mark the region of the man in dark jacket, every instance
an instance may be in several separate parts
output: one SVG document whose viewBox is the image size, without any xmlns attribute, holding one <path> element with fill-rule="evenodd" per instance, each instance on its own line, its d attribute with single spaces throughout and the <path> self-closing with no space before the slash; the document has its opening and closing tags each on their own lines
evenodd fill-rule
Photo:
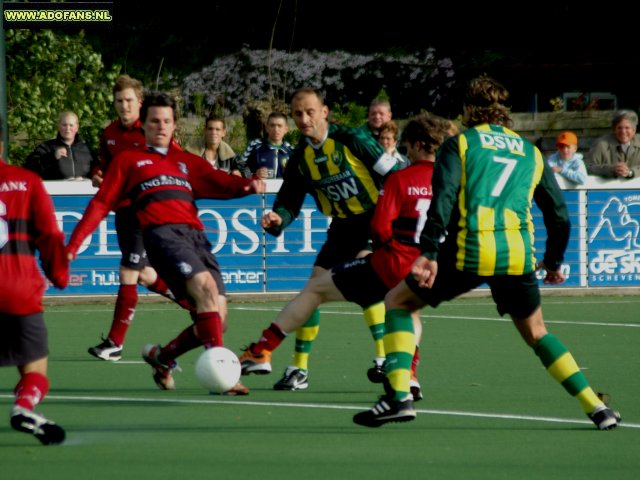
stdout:
<svg viewBox="0 0 640 480">
<path fill-rule="evenodd" d="M 288 124 L 286 114 L 279 112 L 271 112 L 268 118 L 266 127 L 267 135 L 266 137 L 255 139 L 250 143 L 245 151 L 236 164 L 245 178 L 250 178 L 255 175 L 263 179 L 267 179 L 282 178 L 286 164 L 294 148 L 283 138 L 288 131 Z"/>
<path fill-rule="evenodd" d="M 43 180 L 81 180 L 90 177 L 91 166 L 98 161 L 85 142 L 78 136 L 79 122 L 76 114 L 70 111 L 61 113 L 58 123 L 58 136 L 54 139 L 48 140 L 41 144 L 28 156 L 25 164 L 26 168 L 35 172 L 41 176 Z"/>
</svg>

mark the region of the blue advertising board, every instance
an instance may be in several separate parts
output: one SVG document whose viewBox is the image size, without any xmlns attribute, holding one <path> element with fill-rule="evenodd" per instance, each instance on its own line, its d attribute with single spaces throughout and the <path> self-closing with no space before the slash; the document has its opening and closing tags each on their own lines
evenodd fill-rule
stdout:
<svg viewBox="0 0 640 480">
<path fill-rule="evenodd" d="M 561 268 L 566 277 L 566 281 L 561 285 L 565 287 L 575 287 L 584 285 L 584 278 L 585 274 L 582 260 L 581 236 L 580 205 L 580 192 L 576 191 L 565 191 L 563 192 L 569 213 L 569 217 L 571 224 L 571 230 L 569 242 Z M 536 258 L 538 262 L 542 261 L 544 253 L 546 249 L 545 245 L 547 236 L 541 212 L 534 203 L 532 210 L 532 214 L 535 231 L 534 243 Z M 548 286 L 543 283 L 545 273 L 543 270 L 536 272 L 541 286 Z M 550 285 L 554 287 L 558 287 L 558 285 Z"/>
<path fill-rule="evenodd" d="M 588 281 L 590 286 L 640 286 L 640 190 L 600 190 L 587 192 L 587 209 Z"/>
<path fill-rule="evenodd" d="M 326 237 L 329 219 L 318 212 L 311 197 L 306 198 L 299 217 L 277 238 L 265 233 L 260 224 L 261 217 L 273 204 L 275 193 L 222 201 L 216 200 L 197 200 L 199 215 L 212 246 L 212 250 L 220 263 L 223 279 L 229 293 L 295 292 L 301 289 L 309 278 L 314 260 Z M 115 215 L 111 212 L 83 243 L 71 267 L 71 280 L 68 288 L 61 292 L 49 286 L 46 295 L 107 295 L 117 293 L 120 256 L 115 228 Z M 52 195 L 57 220 L 68 240 L 92 195 Z"/>
<path fill-rule="evenodd" d="M 114 214 L 110 213 L 99 225 L 95 231 L 83 242 L 78 252 L 77 259 L 72 263 L 69 286 L 62 292 L 50 287 L 46 290 L 47 295 L 92 295 L 116 293 L 119 285 L 118 272 L 120 257 L 114 223 Z M 56 217 L 60 226 L 68 240 L 75 226 L 82 216 L 84 210 L 92 195 L 52 195 Z"/>
<path fill-rule="evenodd" d="M 272 205 L 281 181 L 271 181 L 269 193 L 224 201 L 198 200 L 199 214 L 222 270 L 223 279 L 229 293 L 262 293 L 296 292 L 303 288 L 311 273 L 314 260 L 325 240 L 330 219 L 319 213 L 312 198 L 306 198 L 298 218 L 277 238 L 267 234 L 260 227 L 260 218 Z M 551 287 L 611 287 L 640 286 L 640 183 L 610 181 L 606 183 L 589 177 L 589 187 L 565 187 L 563 192 L 570 215 L 571 234 L 562 269 L 568 279 L 564 284 Z M 84 242 L 72 267 L 69 287 L 62 292 L 49 286 L 46 295 L 112 295 L 117 293 L 120 256 L 114 222 L 114 214 L 110 213 Z M 45 182 L 52 196 L 58 222 L 68 239 L 95 190 L 87 184 L 79 185 L 62 182 Z M 534 204 L 532 214 L 535 230 L 536 257 L 539 262 L 545 252 L 546 231 L 540 212 Z M 543 272 L 539 272 L 540 285 L 544 286 Z"/>
<path fill-rule="evenodd" d="M 302 289 L 310 276 L 315 259 L 326 238 L 326 233 L 330 223 L 330 219 L 318 211 L 312 198 L 307 196 L 298 218 L 277 237 L 265 234 L 265 263 L 267 283 L 266 291 L 273 292 L 283 291 L 296 292 Z M 267 194 L 267 203 L 269 209 L 275 198 L 275 194 Z"/>
</svg>

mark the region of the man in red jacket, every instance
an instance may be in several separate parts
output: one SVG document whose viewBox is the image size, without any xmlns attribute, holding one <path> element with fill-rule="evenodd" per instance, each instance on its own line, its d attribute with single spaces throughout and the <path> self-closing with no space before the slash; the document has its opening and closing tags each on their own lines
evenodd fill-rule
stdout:
<svg viewBox="0 0 640 480">
<path fill-rule="evenodd" d="M 11 415 L 11 425 L 13 429 L 34 435 L 44 445 L 63 443 L 66 433 L 61 427 L 34 411 L 34 407 L 43 400 L 49 390 L 49 381 L 47 376 L 48 358 L 48 337 L 44 320 L 42 298 L 46 287 L 36 261 L 36 249 L 40 254 L 42 267 L 47 277 L 56 288 L 65 288 L 69 279 L 69 265 L 64 250 L 64 236 L 57 224 L 52 203 L 39 176 L 23 168 L 8 165 L 0 158 L 0 273 L 0 366 L 17 366 L 20 378 L 14 390 L 15 400 Z M 0 121 L 0 157 L 3 150 L 2 126 Z"/>
<path fill-rule="evenodd" d="M 176 389 L 172 371 L 177 366 L 176 357 L 201 345 L 207 348 L 223 345 L 223 325 L 226 320 L 226 293 L 219 266 L 198 215 L 195 200 L 201 198 L 227 199 L 245 196 L 251 193 L 263 193 L 266 189 L 265 181 L 255 179 L 247 179 L 214 169 L 206 160 L 172 146 L 172 138 L 176 127 L 174 99 L 163 92 L 146 96 L 141 111 L 141 120 L 144 127 L 146 148 L 126 151 L 115 157 L 104 178 L 104 183 L 109 188 L 101 188 L 89 203 L 81 220 L 73 231 L 68 246 L 69 259 L 74 258 L 82 242 L 97 226 L 102 219 L 124 198 L 129 198 L 141 228 L 145 247 L 150 261 L 161 277 L 166 279 L 176 298 L 193 301 L 197 311 L 192 317 L 195 324 L 191 325 L 165 346 L 147 345 L 143 351 L 143 359 L 153 367 L 153 378 L 160 389 Z"/>
</svg>

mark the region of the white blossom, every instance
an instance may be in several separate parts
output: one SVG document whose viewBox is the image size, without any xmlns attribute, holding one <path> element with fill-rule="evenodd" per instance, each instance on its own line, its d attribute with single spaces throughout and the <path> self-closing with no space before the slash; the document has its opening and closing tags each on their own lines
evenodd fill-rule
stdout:
<svg viewBox="0 0 640 480">
<path fill-rule="evenodd" d="M 196 96 L 204 99 L 205 108 L 210 109 L 217 105 L 222 106 L 225 114 L 241 113 L 247 102 L 254 100 L 284 100 L 296 89 L 302 87 L 316 88 L 323 92 L 329 102 L 343 105 L 349 102 L 368 104 L 375 94 L 384 88 L 392 98 L 407 95 L 413 95 L 420 99 L 419 108 L 434 108 L 453 86 L 455 76 L 451 59 L 437 57 L 433 48 L 404 55 L 376 54 L 361 54 L 338 51 L 328 53 L 315 50 L 304 50 L 293 52 L 243 49 L 235 53 L 216 57 L 211 65 L 186 77 L 182 84 L 182 95 L 188 109 Z M 368 98 L 356 98 L 367 94 Z M 429 98 L 424 98 L 427 91 Z"/>
</svg>

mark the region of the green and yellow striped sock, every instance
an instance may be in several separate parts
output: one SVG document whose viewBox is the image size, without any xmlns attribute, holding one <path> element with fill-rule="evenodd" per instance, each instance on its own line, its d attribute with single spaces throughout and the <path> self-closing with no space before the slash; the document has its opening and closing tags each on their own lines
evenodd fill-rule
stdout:
<svg viewBox="0 0 640 480">
<path fill-rule="evenodd" d="M 308 370 L 308 360 L 314 341 L 319 333 L 320 313 L 319 309 L 316 309 L 308 319 L 305 324 L 296 330 L 295 350 L 294 352 L 292 366 L 304 370 Z"/>
<path fill-rule="evenodd" d="M 598 397 L 589 385 L 587 379 L 579 368 L 573 357 L 563 343 L 552 334 L 548 333 L 538 341 L 534 347 L 534 352 L 538 356 L 550 375 L 563 386 L 565 390 L 579 401 L 585 413 L 591 413 L 595 407 L 604 403 Z"/>
<path fill-rule="evenodd" d="M 416 344 L 411 312 L 403 309 L 393 309 L 386 312 L 385 317 L 385 326 L 384 345 L 386 353 L 386 365 L 385 363 L 386 374 L 392 388 L 395 392 L 395 400 L 401 400 L 407 396 L 410 392 L 411 366 Z"/>
<path fill-rule="evenodd" d="M 375 358 L 385 358 L 385 352 L 383 339 L 385 331 L 385 313 L 384 302 L 380 302 L 370 306 L 363 310 L 364 319 L 369 329 L 374 341 L 375 351 Z"/>
</svg>

